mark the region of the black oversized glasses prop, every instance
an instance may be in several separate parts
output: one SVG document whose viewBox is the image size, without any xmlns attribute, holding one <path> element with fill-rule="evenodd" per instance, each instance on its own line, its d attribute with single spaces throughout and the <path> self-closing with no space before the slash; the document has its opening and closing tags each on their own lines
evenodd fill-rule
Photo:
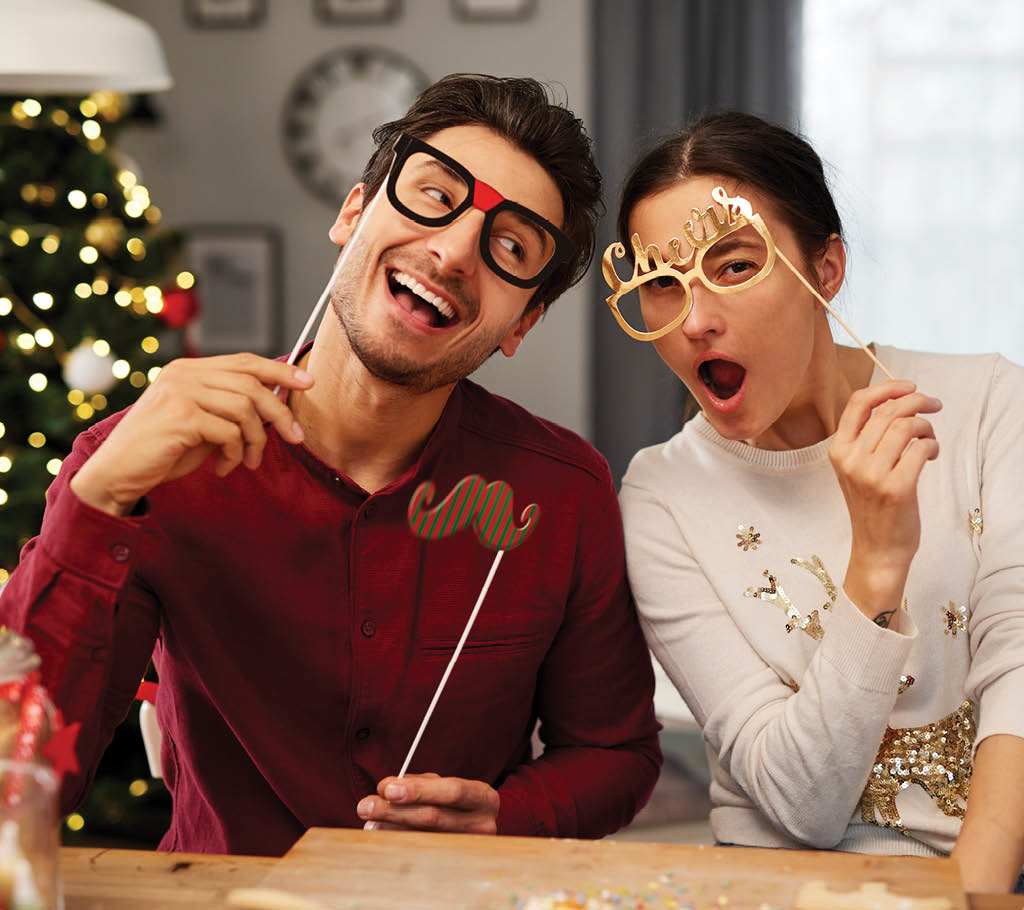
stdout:
<svg viewBox="0 0 1024 910">
<path fill-rule="evenodd" d="M 429 227 L 440 227 L 450 224 L 470 208 L 477 208 L 485 214 L 480 234 L 480 253 L 487 266 L 501 278 L 517 287 L 530 288 L 541 284 L 560 263 L 566 260 L 572 252 L 572 244 L 558 228 L 528 208 L 505 198 L 488 184 L 476 178 L 460 163 L 425 142 L 407 134 L 402 134 L 395 145 L 393 162 L 387 181 L 387 196 L 393 207 L 414 222 Z"/>
</svg>

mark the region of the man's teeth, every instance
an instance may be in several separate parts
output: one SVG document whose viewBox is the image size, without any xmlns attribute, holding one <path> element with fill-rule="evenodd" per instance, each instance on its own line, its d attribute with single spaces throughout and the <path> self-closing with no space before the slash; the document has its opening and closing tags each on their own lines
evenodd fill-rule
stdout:
<svg viewBox="0 0 1024 910">
<path fill-rule="evenodd" d="M 400 271 L 395 271 L 392 275 L 393 280 L 397 283 L 406 287 L 416 295 L 436 308 L 445 318 L 450 319 L 455 316 L 455 310 L 448 302 L 423 286 L 419 281 Z"/>
</svg>

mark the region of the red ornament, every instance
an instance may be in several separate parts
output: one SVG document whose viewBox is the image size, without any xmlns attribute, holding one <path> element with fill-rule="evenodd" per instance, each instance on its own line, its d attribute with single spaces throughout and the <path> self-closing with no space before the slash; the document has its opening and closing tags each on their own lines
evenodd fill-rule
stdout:
<svg viewBox="0 0 1024 910">
<path fill-rule="evenodd" d="M 81 722 L 76 722 L 68 726 L 63 727 L 53 734 L 48 744 L 41 750 L 44 755 L 50 759 L 55 773 L 61 779 L 66 772 L 76 774 L 80 771 L 80 767 L 75 750 L 77 738 L 81 730 Z"/>
<path fill-rule="evenodd" d="M 169 326 L 179 328 L 186 326 L 196 317 L 199 311 L 199 304 L 197 294 L 191 289 L 182 289 L 174 287 L 162 292 L 163 307 L 159 314 L 161 319 Z"/>
</svg>

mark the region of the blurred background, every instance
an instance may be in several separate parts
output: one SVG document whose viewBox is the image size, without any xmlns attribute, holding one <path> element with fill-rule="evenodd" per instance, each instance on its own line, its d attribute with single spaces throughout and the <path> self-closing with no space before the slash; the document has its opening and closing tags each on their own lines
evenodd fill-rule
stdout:
<svg viewBox="0 0 1024 910">
<path fill-rule="evenodd" d="M 147 384 L 162 357 L 249 349 L 275 355 L 289 351 L 329 274 L 335 253 L 326 232 L 369 153 L 371 127 L 399 115 L 426 83 L 456 70 L 531 76 L 547 82 L 589 126 L 605 179 L 608 210 L 596 249 L 611 243 L 618 185 L 631 162 L 655 139 L 707 108 L 735 106 L 802 131 L 826 160 L 847 233 L 851 271 L 839 303 L 846 319 L 864 339 L 922 349 L 968 352 L 996 350 L 1024 362 L 1024 315 L 1013 280 L 1024 242 L 1015 220 L 1024 190 L 1024 5 L 1010 0 L 633 0 L 110 0 L 109 7 L 139 17 L 158 39 L 173 85 L 164 91 L 125 89 L 120 99 L 40 83 L 36 92 L 1 90 L 0 187 L 0 437 L 0 463 L 31 465 L 38 479 L 0 490 L 0 540 L 10 541 L 0 564 L 11 567 L 64 441 Z M 558 302 L 512 360 L 493 358 L 473 378 L 593 440 L 619 478 L 636 449 L 668 438 L 680 425 L 686 393 L 648 346 L 627 339 L 607 315 L 598 269 Z M 68 838 L 155 843 L 166 813 L 166 796 L 149 776 L 134 716 L 118 736 L 88 804 L 67 825 Z M 641 836 L 701 841 L 707 809 L 700 740 L 671 686 L 658 686 L 669 761 L 654 801 L 634 826 Z M 37 25 L 30 35 L 0 28 L 0 71 L 15 42 L 47 46 L 58 20 L 83 0 L 36 0 Z M 94 157 L 94 188 L 61 214 L 41 197 L 87 152 Z M 35 118 L 60 129 L 48 157 L 57 177 L 34 179 L 21 135 Z M 79 314 L 120 289 L 122 318 L 98 329 Z M 141 39 L 82 29 L 80 42 L 107 42 L 110 55 L 139 51 Z M 56 287 L 57 305 L 43 308 L 20 282 L 29 272 Z M 64 231 L 77 256 L 60 266 L 44 246 Z M 142 207 L 113 217 L 105 201 L 121 197 Z M 100 251 L 84 278 L 79 250 L 84 243 Z M 86 120 L 102 124 L 103 135 L 79 141 Z M 133 238 L 145 242 L 142 257 L 120 248 Z M 38 447 L 19 438 L 41 430 L 50 435 Z"/>
</svg>

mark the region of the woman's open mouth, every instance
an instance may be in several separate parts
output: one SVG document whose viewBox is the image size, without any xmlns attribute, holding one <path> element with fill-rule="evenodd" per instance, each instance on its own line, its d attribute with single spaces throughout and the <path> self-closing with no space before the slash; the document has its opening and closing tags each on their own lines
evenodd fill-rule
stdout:
<svg viewBox="0 0 1024 910">
<path fill-rule="evenodd" d="M 451 302 L 429 290 L 417 279 L 400 270 L 390 268 L 387 272 L 388 287 L 392 296 L 408 313 L 425 326 L 436 328 L 447 328 L 459 322 L 459 316 Z"/>
<path fill-rule="evenodd" d="M 746 370 L 741 364 L 718 358 L 702 361 L 698 367 L 698 377 L 714 398 L 722 402 L 727 402 L 739 393 L 745 380 Z"/>
</svg>

